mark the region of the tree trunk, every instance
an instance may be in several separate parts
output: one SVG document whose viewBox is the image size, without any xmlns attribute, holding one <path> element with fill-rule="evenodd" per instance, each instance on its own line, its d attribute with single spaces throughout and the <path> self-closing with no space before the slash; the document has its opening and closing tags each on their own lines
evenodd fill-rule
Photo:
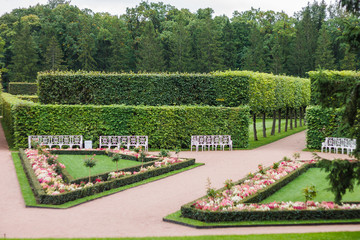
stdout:
<svg viewBox="0 0 360 240">
<path fill-rule="evenodd" d="M 266 114 L 264 111 L 263 116 L 263 137 L 266 138 L 267 137 L 266 134 Z"/>
<path fill-rule="evenodd" d="M 300 126 L 301 128 L 303 124 L 302 123 L 303 113 L 303 109 L 301 106 L 300 108 L 300 118 L 299 116 L 300 120 L 300 123 L 299 121 Z"/>
<path fill-rule="evenodd" d="M 286 117 L 285 132 L 287 132 L 288 128 L 288 124 L 289 110 L 287 106 L 286 111 L 286 116 L 284 117 Z"/>
<path fill-rule="evenodd" d="M 297 127 L 297 111 L 295 107 L 294 112 L 295 126 L 296 129 Z"/>
<path fill-rule="evenodd" d="M 290 130 L 294 129 L 293 128 L 293 117 L 292 110 L 290 107 L 289 111 L 290 125 Z"/>
<path fill-rule="evenodd" d="M 257 133 L 256 124 L 256 115 L 257 114 L 253 113 L 253 125 L 254 139 L 256 141 L 258 141 Z"/>
<path fill-rule="evenodd" d="M 273 123 L 272 128 L 271 135 L 275 135 L 276 127 L 276 110 L 274 110 L 273 113 Z"/>
<path fill-rule="evenodd" d="M 281 133 L 281 109 L 279 109 L 278 112 L 278 133 Z"/>
<path fill-rule="evenodd" d="M 91 168 L 89 168 L 89 184 L 91 181 Z"/>
</svg>

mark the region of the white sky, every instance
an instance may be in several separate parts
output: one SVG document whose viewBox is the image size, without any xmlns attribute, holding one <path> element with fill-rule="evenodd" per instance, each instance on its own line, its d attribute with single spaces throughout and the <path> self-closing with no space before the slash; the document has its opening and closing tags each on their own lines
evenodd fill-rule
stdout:
<svg viewBox="0 0 360 240">
<path fill-rule="evenodd" d="M 292 16 L 294 13 L 299 11 L 306 6 L 308 2 L 313 2 L 313 0 L 163 0 L 161 1 L 149 0 L 149 2 L 162 2 L 165 4 L 169 4 L 179 9 L 186 8 L 195 13 L 200 8 L 204 8 L 211 7 L 215 12 L 215 16 L 226 14 L 229 18 L 236 9 L 238 12 L 249 10 L 253 7 L 266 11 L 266 10 L 283 11 Z M 88 8 L 95 12 L 107 12 L 113 15 L 117 15 L 124 14 L 127 7 L 134 7 L 139 4 L 142 0 L 72 0 L 70 4 L 78 6 L 81 9 Z M 45 4 L 49 1 L 45 0 L 0 0 L 0 16 L 7 12 L 11 12 L 13 9 L 20 8 L 25 8 L 36 5 L 38 3 Z M 336 0 L 325 0 L 326 4 L 334 3 Z M 318 0 L 319 3 L 322 0 Z"/>
</svg>

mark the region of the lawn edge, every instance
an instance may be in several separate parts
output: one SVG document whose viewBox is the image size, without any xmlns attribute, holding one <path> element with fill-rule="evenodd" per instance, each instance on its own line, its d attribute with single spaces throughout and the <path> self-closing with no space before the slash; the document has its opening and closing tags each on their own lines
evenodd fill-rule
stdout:
<svg viewBox="0 0 360 240">
<path fill-rule="evenodd" d="M 255 227 L 271 227 L 276 226 L 274 227 L 280 226 L 278 227 L 287 226 L 310 226 L 331 225 L 345 225 L 360 224 L 360 218 L 355 220 L 354 222 L 334 222 L 334 220 L 327 220 L 330 222 L 324 222 L 302 223 L 295 223 L 291 221 L 288 222 L 290 223 L 282 223 L 276 224 L 272 223 L 275 221 L 269 221 L 269 224 L 256 224 L 256 220 L 255 222 L 254 220 L 255 224 L 240 224 L 242 223 L 237 224 L 225 225 L 227 224 L 222 225 L 218 225 L 215 223 L 207 223 L 192 219 L 188 218 L 184 218 L 184 219 L 192 221 L 196 221 L 200 222 L 205 225 L 190 224 L 180 220 L 170 219 L 171 217 L 168 216 L 181 212 L 180 210 L 175 212 L 168 215 L 162 219 L 164 222 L 176 224 L 180 225 L 197 229 L 207 229 L 228 228 L 234 228 Z M 323 221 L 325 220 L 320 220 Z"/>
</svg>

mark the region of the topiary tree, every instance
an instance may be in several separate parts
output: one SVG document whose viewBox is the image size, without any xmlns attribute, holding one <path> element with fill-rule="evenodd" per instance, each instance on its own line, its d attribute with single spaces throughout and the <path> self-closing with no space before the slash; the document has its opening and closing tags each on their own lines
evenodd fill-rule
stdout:
<svg viewBox="0 0 360 240">
<path fill-rule="evenodd" d="M 89 168 L 89 184 L 91 181 L 91 168 L 95 167 L 96 165 L 95 155 L 96 157 L 95 153 L 92 157 L 84 159 L 84 166 Z"/>
<path fill-rule="evenodd" d="M 112 160 L 112 161 L 116 163 L 117 173 L 119 171 L 118 167 L 118 163 L 121 158 L 120 154 L 116 153 L 114 155 L 113 153 Z"/>
</svg>

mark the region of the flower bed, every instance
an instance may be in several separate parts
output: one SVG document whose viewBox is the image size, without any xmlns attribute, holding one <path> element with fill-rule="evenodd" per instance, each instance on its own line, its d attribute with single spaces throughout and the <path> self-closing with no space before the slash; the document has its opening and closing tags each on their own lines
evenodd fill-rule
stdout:
<svg viewBox="0 0 360 240">
<path fill-rule="evenodd" d="M 311 202 L 286 202 L 263 204 L 255 203 L 264 199 L 295 178 L 310 167 L 314 167 L 313 161 L 306 162 L 294 161 L 283 161 L 265 170 L 259 166 L 259 171 L 254 175 L 250 174 L 247 178 L 241 180 L 233 185 L 226 181 L 226 187 L 215 192 L 208 188 L 208 195 L 191 203 L 185 205 L 181 207 L 182 216 L 206 222 L 248 221 L 277 220 L 295 220 L 326 219 L 344 219 L 359 218 L 360 210 L 360 204 L 351 204 L 337 205 L 331 202 L 323 202 L 319 203 Z"/>
<path fill-rule="evenodd" d="M 62 175 L 62 171 L 65 167 L 64 165 L 56 161 L 56 156 L 49 154 L 38 154 L 38 150 L 33 150 L 29 149 L 25 150 L 20 149 L 20 156 L 26 173 L 31 184 L 38 202 L 42 204 L 60 204 L 80 198 L 123 186 L 137 182 L 172 171 L 187 167 L 196 163 L 194 159 L 160 158 L 155 161 L 147 163 L 149 165 L 143 167 L 139 166 L 137 171 L 129 171 L 111 172 L 106 174 L 106 178 L 101 179 L 99 176 L 93 176 L 92 179 L 96 179 L 92 182 L 79 182 L 81 183 L 67 182 Z"/>
</svg>

